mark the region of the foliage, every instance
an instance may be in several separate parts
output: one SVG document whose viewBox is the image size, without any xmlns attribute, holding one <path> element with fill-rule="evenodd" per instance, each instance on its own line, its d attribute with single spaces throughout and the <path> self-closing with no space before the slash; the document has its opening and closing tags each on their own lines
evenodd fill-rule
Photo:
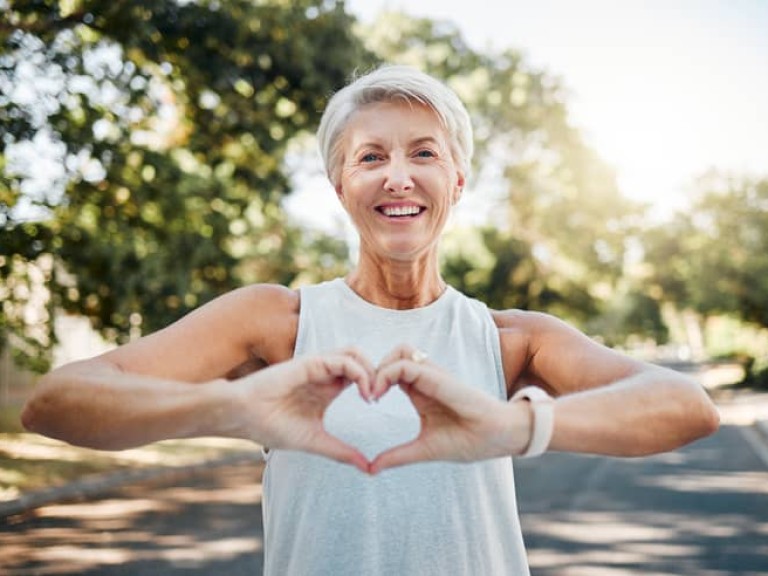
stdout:
<svg viewBox="0 0 768 576">
<path fill-rule="evenodd" d="M 755 371 L 750 370 L 751 366 L 748 366 L 746 375 L 743 381 L 737 384 L 738 387 L 742 387 L 765 391 L 768 391 L 768 367 L 761 370 Z"/>
<path fill-rule="evenodd" d="M 566 92 L 557 78 L 531 67 L 517 50 L 479 51 L 468 45 L 454 24 L 387 12 L 370 27 L 355 27 L 342 2 L 315 0 L 157 0 L 21 0 L 11 2 L 0 30 L 0 170 L 0 347 L 10 338 L 19 357 L 37 370 L 46 369 L 56 337 L 51 320 L 54 308 L 86 315 L 100 332 L 114 342 L 157 329 L 218 294 L 245 283 L 267 281 L 293 285 L 343 274 L 348 250 L 340 239 L 299 229 L 286 218 L 280 204 L 291 189 L 284 162 L 288 144 L 314 129 L 327 96 L 344 83 L 353 70 L 365 70 L 378 60 L 411 64 L 445 80 L 464 100 L 472 114 L 476 140 L 474 174 L 465 196 L 485 190 L 491 219 L 481 226 L 458 226 L 444 244 L 443 272 L 450 283 L 497 308 L 540 309 L 563 315 L 618 345 L 635 333 L 667 339 L 659 309 L 664 301 L 704 313 L 727 313 L 766 327 L 768 183 L 715 177 L 700 181 L 700 195 L 692 210 L 642 236 L 647 258 L 637 283 L 624 277 L 628 239 L 636 234 L 641 208 L 620 195 L 612 172 L 569 122 Z"/>
<path fill-rule="evenodd" d="M 610 302 L 599 316 L 592 318 L 587 324 L 590 332 L 599 335 L 603 343 L 610 346 L 623 346 L 635 344 L 643 344 L 649 341 L 661 345 L 668 343 L 670 335 L 662 313 L 662 307 L 659 301 L 633 287 L 623 287 Z"/>
<path fill-rule="evenodd" d="M 83 314 L 109 339 L 123 341 L 134 327 L 148 332 L 165 325 L 201 303 L 246 281 L 274 281 L 289 284 L 302 274 L 323 277 L 323 261 L 333 268 L 346 254 L 336 243 L 324 260 L 313 251 L 333 241 L 309 237 L 288 222 L 278 206 L 290 188 L 281 163 L 289 140 L 315 127 L 327 96 L 344 83 L 352 70 L 370 59 L 351 32 L 351 20 L 340 2 L 303 0 L 295 2 L 235 0 L 199 2 L 102 0 L 24 0 L 12 2 L 0 32 L 4 50 L 0 60 L 0 162 L 5 174 L 0 190 L 0 290 L 4 300 L 0 318 L 0 339 L 11 337 L 29 363 L 42 370 L 55 337 L 49 317 L 31 327 L 27 321 L 30 295 L 43 286 L 53 295 L 47 306 Z M 41 179 L 40 164 L 21 153 L 30 150 L 57 168 Z M 32 269 L 42 270 L 32 286 Z"/>
<path fill-rule="evenodd" d="M 491 223 L 461 235 L 475 234 L 475 242 L 463 241 L 446 247 L 444 272 L 451 283 L 499 308 L 535 308 L 564 314 L 582 321 L 599 312 L 602 296 L 599 290 L 608 291 L 622 274 L 626 239 L 639 208 L 620 195 L 611 169 L 585 144 L 578 131 L 570 125 L 563 90 L 557 79 L 528 65 L 514 49 L 492 54 L 471 49 L 454 24 L 387 13 L 362 34 L 368 48 L 384 59 L 414 65 L 446 81 L 466 103 L 473 118 L 476 139 L 475 178 L 470 187 L 498 191 Z"/>
<path fill-rule="evenodd" d="M 645 235 L 646 259 L 650 271 L 648 280 L 654 284 L 663 299 L 673 302 L 680 308 L 689 308 L 705 316 L 715 314 L 728 314 L 762 327 L 768 327 L 768 194 L 768 179 L 732 178 L 714 172 L 700 178 L 696 185 L 695 197 L 690 208 L 678 214 L 671 222 L 648 231 Z"/>
</svg>

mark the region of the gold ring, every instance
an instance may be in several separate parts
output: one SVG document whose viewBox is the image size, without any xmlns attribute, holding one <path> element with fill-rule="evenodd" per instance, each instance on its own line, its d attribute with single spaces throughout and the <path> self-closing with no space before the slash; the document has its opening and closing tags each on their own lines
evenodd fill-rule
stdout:
<svg viewBox="0 0 768 576">
<path fill-rule="evenodd" d="M 420 350 L 415 349 L 411 355 L 411 360 L 416 363 L 420 363 L 427 359 L 427 357 L 428 357 L 426 353 Z"/>
</svg>

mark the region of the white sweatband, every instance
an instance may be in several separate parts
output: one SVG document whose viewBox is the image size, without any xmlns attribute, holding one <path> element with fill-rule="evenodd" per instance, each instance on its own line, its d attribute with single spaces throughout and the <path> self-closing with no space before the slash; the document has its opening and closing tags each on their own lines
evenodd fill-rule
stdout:
<svg viewBox="0 0 768 576">
<path fill-rule="evenodd" d="M 542 389 L 535 386 L 527 386 L 516 392 L 511 399 L 513 401 L 525 399 L 529 401 L 532 409 L 532 428 L 530 440 L 527 447 L 519 456 L 523 457 L 529 457 L 541 455 L 547 450 L 552 437 L 554 425 L 554 399 Z"/>
</svg>

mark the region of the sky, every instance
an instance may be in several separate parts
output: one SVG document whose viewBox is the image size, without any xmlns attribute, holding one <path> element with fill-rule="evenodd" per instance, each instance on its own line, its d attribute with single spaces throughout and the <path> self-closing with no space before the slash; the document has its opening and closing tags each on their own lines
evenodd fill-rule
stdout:
<svg viewBox="0 0 768 576">
<path fill-rule="evenodd" d="M 684 207 L 685 192 L 695 177 L 712 168 L 730 173 L 768 176 L 768 0 L 481 0 L 422 0 L 413 3 L 396 0 L 347 0 L 348 10 L 367 23 L 383 9 L 398 9 L 412 15 L 454 21 L 473 48 L 495 50 L 514 48 L 524 53 L 528 63 L 559 77 L 569 93 L 568 105 L 572 120 L 599 154 L 616 169 L 621 190 L 628 196 L 650 202 L 658 213 Z"/>
</svg>

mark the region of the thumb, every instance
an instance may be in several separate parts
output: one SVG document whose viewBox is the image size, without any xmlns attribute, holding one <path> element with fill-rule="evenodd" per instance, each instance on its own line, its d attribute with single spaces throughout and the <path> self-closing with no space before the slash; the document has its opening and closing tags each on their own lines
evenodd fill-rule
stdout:
<svg viewBox="0 0 768 576">
<path fill-rule="evenodd" d="M 314 440 L 307 450 L 314 453 L 334 460 L 342 463 L 351 465 L 366 474 L 370 472 L 370 464 L 366 457 L 358 450 L 334 436 L 324 431 L 315 436 Z"/>
<path fill-rule="evenodd" d="M 369 473 L 373 475 L 387 469 L 406 465 L 427 460 L 428 455 L 419 437 L 409 442 L 389 449 L 379 454 L 369 465 Z"/>
</svg>

